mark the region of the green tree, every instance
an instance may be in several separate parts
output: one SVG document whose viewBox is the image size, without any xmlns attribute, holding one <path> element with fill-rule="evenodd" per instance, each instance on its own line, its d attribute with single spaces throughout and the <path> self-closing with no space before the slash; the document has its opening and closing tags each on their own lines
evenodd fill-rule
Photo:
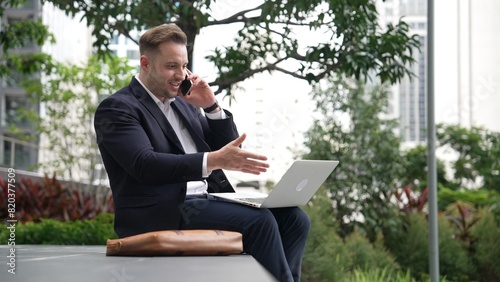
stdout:
<svg viewBox="0 0 500 282">
<path fill-rule="evenodd" d="M 43 25 L 42 20 L 33 20 L 28 19 L 9 23 L 0 25 L 0 41 L 2 48 L 0 55 L 0 77 L 7 76 L 15 76 L 34 73 L 38 71 L 45 71 L 51 68 L 51 57 L 43 52 L 37 52 L 28 54 L 16 53 L 11 51 L 27 46 L 32 43 L 41 46 L 48 42 L 54 42 L 54 37 L 49 31 L 47 26 Z M 16 8 L 21 7 L 26 4 L 26 0 L 4 0 L 0 6 L 0 18 L 3 18 L 5 9 Z"/>
<path fill-rule="evenodd" d="M 340 164 L 332 175 L 326 182 L 334 208 L 334 215 L 340 226 L 340 235 L 345 236 L 351 232 L 355 225 L 360 225 L 367 234 L 370 240 L 374 241 L 377 233 L 384 226 L 391 223 L 390 219 L 394 213 L 394 206 L 389 200 L 396 186 L 395 180 L 401 171 L 400 140 L 394 133 L 397 124 L 395 120 L 384 119 L 380 117 L 387 105 L 388 86 L 368 86 L 360 82 L 338 77 L 327 81 L 326 87 L 316 86 L 314 93 L 318 116 L 311 128 L 307 131 L 305 145 L 311 151 L 303 156 L 307 159 L 322 159 L 339 160 Z"/>
<path fill-rule="evenodd" d="M 37 132 L 47 140 L 41 144 L 49 154 L 56 157 L 40 164 L 45 172 L 55 172 L 65 178 L 77 181 L 82 180 L 92 180 L 95 166 L 100 161 L 95 140 L 95 133 L 93 127 L 93 116 L 100 99 L 127 85 L 135 68 L 128 65 L 127 60 L 114 57 L 105 57 L 103 61 L 92 55 L 86 65 L 56 63 L 55 70 L 52 75 L 42 82 L 37 79 L 24 81 L 25 90 L 31 95 L 32 104 L 44 104 L 45 113 L 43 117 L 29 109 L 25 109 L 21 114 L 26 116 L 35 124 Z"/>
<path fill-rule="evenodd" d="M 496 204 L 500 204 L 500 194 L 499 194 L 493 190 L 479 189 L 470 189 L 452 190 L 446 187 L 439 185 L 438 188 L 438 209 L 443 211 L 450 205 L 457 202 L 463 202 L 471 204 L 476 208 L 493 206 Z"/>
<path fill-rule="evenodd" d="M 334 73 L 339 73 L 358 78 L 373 72 L 383 81 L 396 82 L 405 75 L 409 74 L 408 63 L 413 62 L 412 51 L 419 46 L 418 37 L 407 35 L 409 27 L 403 20 L 394 25 L 389 25 L 381 29 L 378 24 L 375 0 L 362 0 L 358 1 L 342 0 L 331 1 L 315 0 L 285 1 L 287 0 L 262 1 L 251 8 L 243 10 L 230 1 L 200 0 L 181 1 L 177 0 L 165 1 L 120 0 L 98 1 L 58 0 L 42 0 L 42 3 L 51 3 L 71 16 L 80 15 L 93 28 L 94 44 L 99 53 L 107 52 L 112 35 L 122 34 L 137 42 L 137 38 L 131 37 L 131 31 L 135 29 L 140 30 L 164 23 L 175 23 L 185 31 L 188 37 L 190 62 L 192 62 L 192 50 L 196 37 L 203 28 L 224 25 L 236 24 L 241 28 L 232 46 L 225 46 L 217 49 L 207 57 L 209 61 L 213 62 L 218 71 L 218 77 L 209 84 L 219 87 L 216 92 L 230 94 L 235 84 L 261 72 L 279 71 L 310 82 L 319 80 Z M 300 40 L 300 36 L 309 31 L 317 31 L 319 42 L 311 44 Z"/>
<path fill-rule="evenodd" d="M 481 207 L 493 205 L 499 201 L 498 190 L 500 183 L 500 163 L 497 156 L 500 151 L 500 134 L 476 127 L 466 129 L 456 125 L 449 125 L 439 124 L 437 132 L 439 149 L 443 150 L 456 158 L 448 161 L 450 167 L 453 171 L 453 177 L 449 180 L 446 176 L 445 162 L 437 159 L 438 195 L 439 210 L 445 210 L 450 204 L 460 201 L 472 204 L 476 207 Z M 427 186 L 427 150 L 425 145 L 420 145 L 402 152 L 403 169 L 399 178 L 403 186 L 410 185 L 411 189 L 416 193 L 423 191 Z M 482 183 L 478 189 L 468 189 L 470 183 Z"/>
<path fill-rule="evenodd" d="M 415 147 L 401 152 L 403 164 L 403 169 L 398 177 L 400 180 L 402 185 L 411 185 L 415 191 L 423 191 L 427 186 L 427 147 L 423 145 L 419 145 Z M 438 159 L 437 162 L 437 177 L 438 183 L 446 187 L 450 187 L 451 183 L 446 179 L 445 165 L 443 161 Z"/>
<path fill-rule="evenodd" d="M 481 182 L 484 189 L 500 192 L 500 160 L 498 157 L 500 154 L 500 133 L 487 130 L 479 127 L 463 128 L 456 125 L 439 125 L 437 132 L 437 136 L 439 141 L 439 145 L 450 149 L 458 155 L 457 160 L 453 162 L 454 177 L 456 184 L 465 188 L 468 184 Z"/>
</svg>

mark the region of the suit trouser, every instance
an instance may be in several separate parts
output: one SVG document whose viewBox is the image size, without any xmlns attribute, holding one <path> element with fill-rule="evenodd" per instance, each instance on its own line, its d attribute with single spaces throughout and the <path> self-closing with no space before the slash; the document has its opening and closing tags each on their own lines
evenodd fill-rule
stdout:
<svg viewBox="0 0 500 282">
<path fill-rule="evenodd" d="M 306 242 L 310 226 L 310 222 L 307 214 L 297 207 L 265 209 L 259 209 L 215 199 L 211 195 L 202 197 L 188 197 L 182 207 L 182 221 L 180 229 L 215 229 L 239 232 L 243 234 L 243 242 L 244 252 L 251 255 L 280 281 L 300 281 L 301 266 Z"/>
</svg>

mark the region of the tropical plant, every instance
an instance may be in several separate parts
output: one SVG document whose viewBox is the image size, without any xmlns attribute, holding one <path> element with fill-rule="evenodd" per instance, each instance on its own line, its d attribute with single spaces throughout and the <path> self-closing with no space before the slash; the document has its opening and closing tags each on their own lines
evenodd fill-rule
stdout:
<svg viewBox="0 0 500 282">
<path fill-rule="evenodd" d="M 470 230 L 475 225 L 480 218 L 476 215 L 477 211 L 468 204 L 458 202 L 448 207 L 446 211 L 446 218 L 455 226 L 456 230 L 455 234 L 456 238 L 468 245 L 470 245 L 474 239 L 471 235 Z"/>
<path fill-rule="evenodd" d="M 28 179 L 22 179 L 16 182 L 16 187 L 15 218 L 20 222 L 38 222 L 45 218 L 49 218 L 61 221 L 68 221 L 90 219 L 96 217 L 99 213 L 113 212 L 114 207 L 110 190 L 96 191 L 77 189 L 63 184 L 54 176 L 51 178 L 47 177 L 38 182 Z M 8 183 L 0 177 L 0 200 L 7 204 L 8 192 Z M 10 213 L 6 204 L 0 207 L 0 219 L 4 221 L 9 218 Z"/>
<path fill-rule="evenodd" d="M 425 205 L 426 207 L 427 200 L 428 188 L 425 188 L 422 193 L 416 194 L 409 185 L 402 188 L 401 191 L 397 191 L 394 193 L 394 197 L 396 200 L 396 204 L 401 212 L 410 213 L 415 212 L 419 212 L 419 213 L 423 212 Z"/>
</svg>

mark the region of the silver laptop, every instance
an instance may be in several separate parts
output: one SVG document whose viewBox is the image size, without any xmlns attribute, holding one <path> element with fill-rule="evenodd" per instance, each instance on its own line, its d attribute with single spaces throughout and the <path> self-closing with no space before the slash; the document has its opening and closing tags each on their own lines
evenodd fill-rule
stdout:
<svg viewBox="0 0 500 282">
<path fill-rule="evenodd" d="M 308 202 L 339 163 L 339 161 L 311 160 L 295 160 L 274 188 L 268 195 L 264 194 L 258 195 L 247 193 L 247 194 L 238 192 L 234 193 L 211 193 L 210 195 L 227 200 L 236 202 L 258 208 L 274 208 L 300 206 L 304 205 Z"/>
</svg>

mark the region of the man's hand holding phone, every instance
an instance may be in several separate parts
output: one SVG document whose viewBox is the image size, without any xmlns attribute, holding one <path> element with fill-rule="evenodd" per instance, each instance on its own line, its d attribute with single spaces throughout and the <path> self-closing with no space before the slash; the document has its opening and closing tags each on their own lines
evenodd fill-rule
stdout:
<svg viewBox="0 0 500 282">
<path fill-rule="evenodd" d="M 205 109 L 210 108 L 216 103 L 216 99 L 214 94 L 212 90 L 206 81 L 202 79 L 199 75 L 195 74 L 188 70 L 187 69 L 187 73 L 178 90 L 183 94 L 178 96 L 192 105 Z"/>
</svg>

